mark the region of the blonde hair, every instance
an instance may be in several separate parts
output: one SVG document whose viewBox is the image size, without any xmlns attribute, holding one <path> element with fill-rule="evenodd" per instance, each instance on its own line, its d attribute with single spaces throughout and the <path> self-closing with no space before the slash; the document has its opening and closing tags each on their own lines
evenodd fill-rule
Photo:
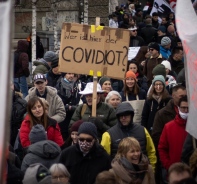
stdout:
<svg viewBox="0 0 197 184">
<path fill-rule="evenodd" d="M 63 164 L 59 163 L 57 164 L 53 164 L 50 168 L 49 170 L 52 176 L 57 174 L 60 175 L 64 175 L 65 177 L 70 178 L 70 174 L 67 169 Z"/>
<path fill-rule="evenodd" d="M 129 137 L 122 139 L 120 143 L 119 144 L 116 156 L 114 157 L 118 159 L 122 157 L 125 157 L 129 150 L 130 151 L 132 149 L 136 150 L 140 150 L 141 152 L 141 148 L 139 143 L 138 140 L 133 137 Z"/>
</svg>

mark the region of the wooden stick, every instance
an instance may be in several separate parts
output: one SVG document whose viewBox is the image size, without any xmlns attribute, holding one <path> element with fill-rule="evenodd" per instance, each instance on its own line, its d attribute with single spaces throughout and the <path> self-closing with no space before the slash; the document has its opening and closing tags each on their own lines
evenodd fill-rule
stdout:
<svg viewBox="0 0 197 184">
<path fill-rule="evenodd" d="M 96 117 L 96 113 L 97 99 L 97 76 L 94 76 L 93 79 L 93 92 L 92 107 L 92 117 Z"/>
</svg>

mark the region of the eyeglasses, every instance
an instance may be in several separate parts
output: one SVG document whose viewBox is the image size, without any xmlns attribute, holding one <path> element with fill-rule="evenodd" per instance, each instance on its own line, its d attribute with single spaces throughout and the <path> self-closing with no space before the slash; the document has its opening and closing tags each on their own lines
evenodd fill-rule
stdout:
<svg viewBox="0 0 197 184">
<path fill-rule="evenodd" d="M 137 32 L 137 30 L 132 30 L 132 32 Z"/>
<path fill-rule="evenodd" d="M 150 48 L 149 51 L 153 51 L 155 49 Z"/>
<path fill-rule="evenodd" d="M 62 180 L 63 180 L 67 178 L 66 176 L 61 175 L 59 176 L 52 176 L 53 181 L 54 180 L 59 180 L 57 179 Z"/>
<path fill-rule="evenodd" d="M 87 141 L 86 142 L 90 143 L 94 140 L 91 138 L 79 138 L 77 139 L 81 142 Z"/>
<path fill-rule="evenodd" d="M 125 118 L 130 116 L 132 114 L 120 114 L 119 117 L 122 118 L 124 117 Z"/>
<path fill-rule="evenodd" d="M 182 107 L 179 108 L 183 110 L 188 110 L 190 108 L 186 107 L 182 106 Z"/>
<path fill-rule="evenodd" d="M 163 86 L 163 84 L 154 84 L 154 86 Z"/>
</svg>

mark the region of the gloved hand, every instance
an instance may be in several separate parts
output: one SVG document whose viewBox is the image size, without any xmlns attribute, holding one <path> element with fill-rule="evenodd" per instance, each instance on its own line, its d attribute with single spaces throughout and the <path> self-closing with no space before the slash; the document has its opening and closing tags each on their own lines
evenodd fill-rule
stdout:
<svg viewBox="0 0 197 184">
<path fill-rule="evenodd" d="M 103 122 L 100 118 L 96 117 L 89 117 L 88 121 L 94 123 L 98 130 L 102 131 L 103 127 Z"/>
</svg>

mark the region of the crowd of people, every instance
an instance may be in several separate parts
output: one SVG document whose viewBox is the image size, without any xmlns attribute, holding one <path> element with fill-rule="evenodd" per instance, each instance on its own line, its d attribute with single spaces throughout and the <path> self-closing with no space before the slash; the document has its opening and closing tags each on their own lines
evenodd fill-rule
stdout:
<svg viewBox="0 0 197 184">
<path fill-rule="evenodd" d="M 128 0 L 127 4 L 119 7 L 110 15 L 109 26 L 115 28 L 129 29 L 130 33 L 129 47 L 141 47 L 133 59 L 128 61 L 127 69 L 123 81 L 105 76 L 100 77 L 97 83 L 96 108 L 96 116 L 92 116 L 93 94 L 93 76 L 75 74 L 74 70 L 69 73 L 60 73 L 58 69 L 58 55 L 52 51 L 47 51 L 36 61 L 32 61 L 36 67 L 33 74 L 33 87 L 28 89 L 26 78 L 29 74 L 28 43 L 23 40 L 19 40 L 15 58 L 14 83 L 10 84 L 13 92 L 11 117 L 10 122 L 10 141 L 7 152 L 7 184 L 24 184 L 49 183 L 58 184 L 156 184 L 191 184 L 197 182 L 197 163 L 196 140 L 185 130 L 189 112 L 184 67 L 184 54 L 181 41 L 176 30 L 175 17 L 173 12 L 161 17 L 161 23 L 156 12 L 149 16 L 149 10 L 144 13 L 138 1 Z"/>
</svg>

